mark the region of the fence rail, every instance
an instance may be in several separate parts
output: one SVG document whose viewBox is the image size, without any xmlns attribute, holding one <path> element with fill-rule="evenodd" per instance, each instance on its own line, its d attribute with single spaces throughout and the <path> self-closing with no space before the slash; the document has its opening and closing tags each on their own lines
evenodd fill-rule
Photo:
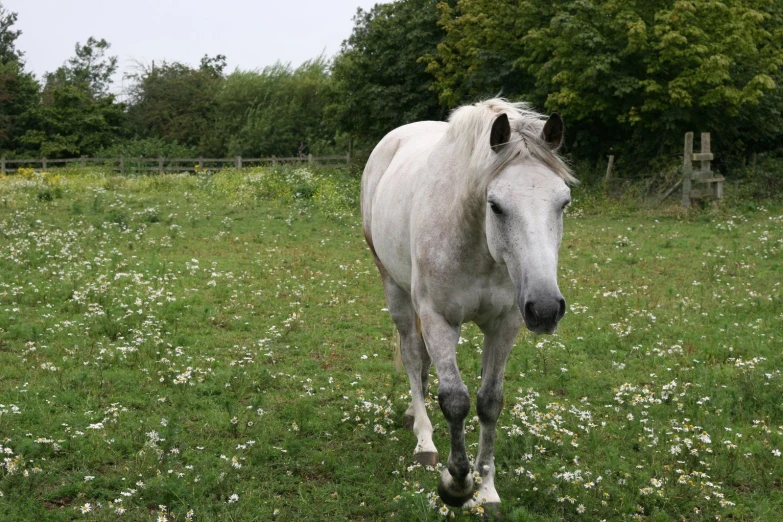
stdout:
<svg viewBox="0 0 783 522">
<path fill-rule="evenodd" d="M 15 172 L 26 165 L 39 166 L 44 169 L 56 165 L 78 164 L 84 168 L 89 163 L 110 166 L 113 170 L 121 173 L 130 172 L 187 172 L 220 168 L 227 166 L 236 168 L 240 170 L 244 167 L 286 164 L 306 164 L 312 166 L 328 166 L 351 165 L 351 153 L 344 155 L 320 156 L 316 157 L 312 155 L 288 157 L 245 158 L 238 156 L 231 158 L 142 158 L 130 157 L 108 158 L 89 158 L 85 157 L 62 159 L 10 159 L 0 158 L 0 173 L 5 174 Z"/>
</svg>

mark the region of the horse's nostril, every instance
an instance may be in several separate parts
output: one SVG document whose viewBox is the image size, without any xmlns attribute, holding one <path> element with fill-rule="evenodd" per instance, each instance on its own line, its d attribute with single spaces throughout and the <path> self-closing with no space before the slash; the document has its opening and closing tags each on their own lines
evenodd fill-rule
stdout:
<svg viewBox="0 0 783 522">
<path fill-rule="evenodd" d="M 531 301 L 527 301 L 524 306 L 524 314 L 525 318 L 529 324 L 538 324 L 539 320 L 538 316 L 535 310 L 535 304 Z"/>
<path fill-rule="evenodd" d="M 565 315 L 566 311 L 566 303 L 565 301 L 562 297 L 559 301 L 559 310 L 557 318 L 558 318 L 558 322 Z"/>
</svg>

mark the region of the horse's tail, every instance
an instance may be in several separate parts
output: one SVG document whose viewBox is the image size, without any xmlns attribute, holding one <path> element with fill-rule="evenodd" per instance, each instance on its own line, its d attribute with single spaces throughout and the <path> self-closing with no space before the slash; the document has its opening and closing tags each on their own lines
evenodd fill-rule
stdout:
<svg viewBox="0 0 783 522">
<path fill-rule="evenodd" d="M 393 355 L 394 367 L 395 371 L 400 372 L 404 371 L 404 367 L 402 359 L 401 346 L 401 338 L 399 332 L 395 326 L 394 330 L 393 341 Z"/>
</svg>

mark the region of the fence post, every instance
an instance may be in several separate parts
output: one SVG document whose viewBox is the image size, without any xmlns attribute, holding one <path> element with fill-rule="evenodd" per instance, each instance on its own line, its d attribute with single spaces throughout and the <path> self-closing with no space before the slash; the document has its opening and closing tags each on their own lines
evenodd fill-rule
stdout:
<svg viewBox="0 0 783 522">
<path fill-rule="evenodd" d="M 701 153 L 711 154 L 710 132 L 701 132 Z M 701 169 L 705 171 L 711 171 L 711 159 L 702 159 L 701 162 Z"/>
<path fill-rule="evenodd" d="M 124 156 L 121 155 L 119 159 L 119 166 L 120 174 L 124 174 Z"/>
<path fill-rule="evenodd" d="M 235 159 L 235 165 L 237 170 L 240 171 L 242 170 L 242 157 L 240 156 L 236 156 Z"/>
<path fill-rule="evenodd" d="M 711 172 L 711 161 L 712 155 L 710 133 L 708 132 L 701 132 L 701 148 L 699 156 L 701 160 L 701 176 L 711 179 L 716 179 L 716 175 Z M 713 207 L 717 205 L 717 200 L 722 198 L 722 182 L 710 181 L 707 184 L 707 188 L 709 195 L 713 198 L 712 203 Z"/>
<path fill-rule="evenodd" d="M 271 160 L 272 158 L 272 165 L 275 166 L 277 165 L 277 160 L 275 155 L 272 155 Z"/>
<path fill-rule="evenodd" d="M 80 161 L 80 165 L 83 170 L 86 166 L 85 156 L 81 156 Z"/>
<path fill-rule="evenodd" d="M 614 160 L 615 156 L 613 155 L 609 155 L 608 165 L 607 168 L 605 176 L 605 180 L 610 180 L 612 177 Z"/>
<path fill-rule="evenodd" d="M 4 176 L 6 173 L 6 159 L 3 157 L 4 158 L 0 158 L 0 174 L 1 172 Z"/>
<path fill-rule="evenodd" d="M 308 162 L 312 167 L 313 163 L 314 163 L 312 154 L 308 154 Z"/>
<path fill-rule="evenodd" d="M 47 166 L 47 158 L 43 158 L 42 161 L 42 170 L 46 170 Z"/>
<path fill-rule="evenodd" d="M 686 209 L 690 208 L 691 202 L 692 176 L 693 135 L 693 132 L 689 132 L 685 134 L 684 147 L 683 170 L 683 191 L 681 204 L 682 208 Z"/>
<path fill-rule="evenodd" d="M 158 166 L 159 174 L 163 174 L 164 170 L 163 167 L 164 159 L 162 158 L 158 158 Z"/>
<path fill-rule="evenodd" d="M 198 160 L 198 168 L 201 173 L 203 170 L 203 158 L 199 157 Z"/>
</svg>

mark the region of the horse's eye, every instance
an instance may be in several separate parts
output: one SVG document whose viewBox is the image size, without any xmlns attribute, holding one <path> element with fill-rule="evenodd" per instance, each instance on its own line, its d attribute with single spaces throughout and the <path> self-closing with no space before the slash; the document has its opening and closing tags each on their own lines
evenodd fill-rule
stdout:
<svg viewBox="0 0 783 522">
<path fill-rule="evenodd" d="M 494 214 L 500 215 L 503 213 L 502 210 L 497 203 L 491 201 L 489 202 L 490 208 Z"/>
</svg>

